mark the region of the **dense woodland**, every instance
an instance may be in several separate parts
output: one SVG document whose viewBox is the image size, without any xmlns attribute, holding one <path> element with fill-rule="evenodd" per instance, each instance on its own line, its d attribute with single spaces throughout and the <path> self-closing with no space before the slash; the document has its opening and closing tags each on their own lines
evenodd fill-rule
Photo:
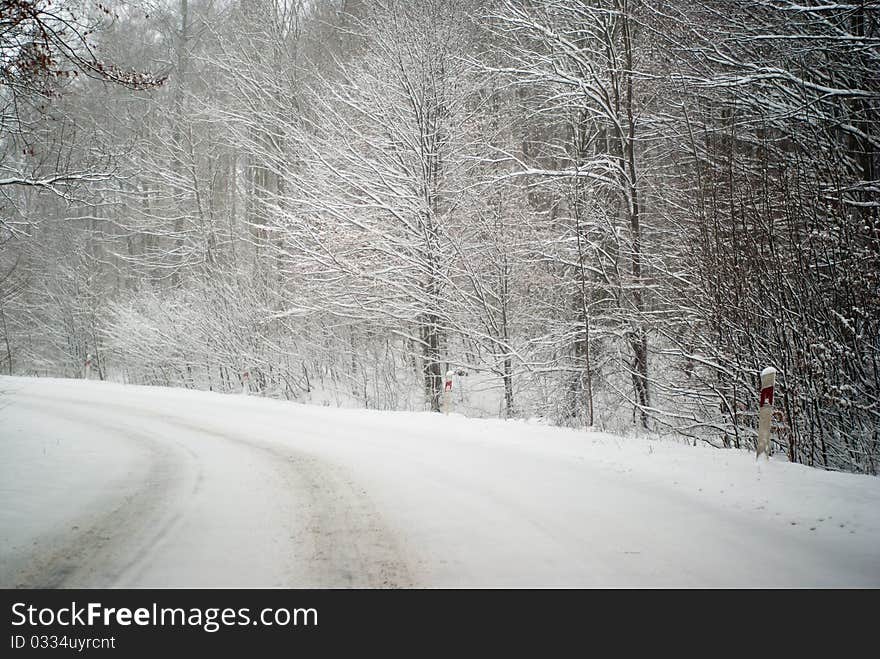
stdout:
<svg viewBox="0 0 880 659">
<path fill-rule="evenodd" d="M 795 0 L 134 0 L 103 5 L 86 0 L 0 0 L 0 372 L 81 378 L 90 354 L 93 377 L 133 383 L 242 391 L 303 402 L 438 411 L 445 372 L 457 370 L 458 411 L 482 416 L 538 417 L 557 425 L 667 434 L 724 447 L 755 446 L 759 371 L 770 364 L 778 369 L 774 444 L 792 460 L 823 468 L 877 474 L 880 469 L 880 3 Z"/>
</svg>

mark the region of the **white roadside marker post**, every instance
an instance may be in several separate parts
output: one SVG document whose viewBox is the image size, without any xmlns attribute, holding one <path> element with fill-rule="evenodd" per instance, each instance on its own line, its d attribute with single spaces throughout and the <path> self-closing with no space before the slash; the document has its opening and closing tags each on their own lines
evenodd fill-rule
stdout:
<svg viewBox="0 0 880 659">
<path fill-rule="evenodd" d="M 242 375 L 242 395 L 248 395 L 249 391 L 249 372 L 245 371 Z"/>
<path fill-rule="evenodd" d="M 443 396 L 443 409 L 445 415 L 449 413 L 452 401 L 452 392 L 454 371 L 450 370 L 446 372 Z"/>
<path fill-rule="evenodd" d="M 761 387 L 759 403 L 759 419 L 756 461 L 763 452 L 769 461 L 770 439 L 771 423 L 773 411 L 773 401 L 775 380 L 777 372 L 775 368 L 771 367 L 767 367 L 761 373 Z"/>
<path fill-rule="evenodd" d="M 90 379 L 91 369 L 92 355 L 89 353 L 85 362 L 84 367 L 84 379 Z"/>
</svg>

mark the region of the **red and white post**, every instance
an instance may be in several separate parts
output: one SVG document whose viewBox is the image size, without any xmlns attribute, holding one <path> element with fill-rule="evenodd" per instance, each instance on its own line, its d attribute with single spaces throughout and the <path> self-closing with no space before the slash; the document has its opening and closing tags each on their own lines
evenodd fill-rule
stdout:
<svg viewBox="0 0 880 659">
<path fill-rule="evenodd" d="M 445 376 L 445 379 L 443 397 L 443 410 L 444 414 L 448 414 L 452 405 L 452 394 L 454 370 L 448 370 Z"/>
<path fill-rule="evenodd" d="M 84 379 L 90 379 L 91 373 L 92 359 L 92 355 L 89 353 L 84 364 Z"/>
<path fill-rule="evenodd" d="M 777 372 L 775 368 L 771 367 L 767 367 L 761 373 L 761 389 L 759 403 L 759 420 L 756 459 L 763 453 L 769 461 L 771 424 L 773 411 L 773 403 L 775 379 Z"/>
<path fill-rule="evenodd" d="M 242 375 L 242 395 L 249 395 L 249 371 L 244 371 Z"/>
</svg>

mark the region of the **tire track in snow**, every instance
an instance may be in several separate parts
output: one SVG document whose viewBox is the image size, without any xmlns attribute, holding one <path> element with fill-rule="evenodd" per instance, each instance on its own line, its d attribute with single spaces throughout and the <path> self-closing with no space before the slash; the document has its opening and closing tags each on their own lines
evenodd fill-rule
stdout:
<svg viewBox="0 0 880 659">
<path fill-rule="evenodd" d="M 281 443 L 243 437 L 210 429 L 174 414 L 149 412 L 134 405 L 102 403 L 101 410 L 115 409 L 129 417 L 137 417 L 246 448 L 269 458 L 281 482 L 287 485 L 281 497 L 290 496 L 292 508 L 289 531 L 293 569 L 288 587 L 400 587 L 414 585 L 412 572 L 397 540 L 366 493 L 343 468 Z M 173 455 L 185 449 L 187 461 L 197 466 L 200 458 L 186 443 L 172 441 L 172 447 L 153 437 L 66 410 L 61 416 L 77 418 L 124 436 L 133 437 L 159 449 L 142 486 L 112 511 L 64 544 L 51 556 L 35 564 L 21 587 L 62 587 L 74 584 L 111 585 L 127 574 L 126 582 L 138 583 L 138 567 L 149 558 L 154 547 L 173 531 L 181 516 L 179 498 L 188 496 L 181 482 L 172 492 L 155 492 L 157 481 L 179 481 L 186 472 Z M 112 546 L 119 541 L 117 527 L 125 529 L 127 521 L 149 527 L 149 520 L 162 507 L 178 511 L 140 543 L 123 540 L 133 557 L 96 584 L 89 581 L 101 573 L 93 568 L 107 561 L 108 555 L 123 553 Z M 93 405 L 91 401 L 24 393 L 22 397 L 41 399 L 56 405 L 62 400 L 68 405 Z M 204 476 L 200 468 L 189 495 L 196 493 Z M 174 469 L 179 472 L 164 479 L 156 476 Z"/>
<path fill-rule="evenodd" d="M 52 397 L 53 406 L 49 414 L 82 425 L 100 428 L 137 445 L 147 453 L 147 468 L 132 487 L 108 503 L 106 512 L 93 514 L 71 520 L 65 531 L 35 541 L 34 554 L 11 578 L 11 584 L 18 588 L 110 587 L 117 584 L 123 574 L 137 565 L 178 523 L 181 514 L 171 503 L 186 492 L 187 484 L 185 462 L 195 464 L 190 453 L 173 444 L 163 443 L 150 435 L 72 410 Z M 45 406 L 17 398 L 14 404 L 29 407 L 47 414 Z M 201 477 L 198 466 L 191 489 L 197 488 Z"/>
<path fill-rule="evenodd" d="M 412 585 L 410 570 L 393 535 L 384 524 L 380 514 L 363 489 L 359 487 L 342 468 L 323 461 L 312 455 L 281 445 L 219 432 L 190 422 L 178 416 L 163 414 L 163 421 L 186 430 L 248 447 L 271 456 L 284 481 L 290 484 L 299 521 L 293 520 L 292 529 L 293 552 L 301 569 L 295 576 L 297 582 L 289 585 L 299 587 L 400 587 Z M 144 416 L 144 412 L 132 407 L 118 405 L 128 413 Z"/>
</svg>

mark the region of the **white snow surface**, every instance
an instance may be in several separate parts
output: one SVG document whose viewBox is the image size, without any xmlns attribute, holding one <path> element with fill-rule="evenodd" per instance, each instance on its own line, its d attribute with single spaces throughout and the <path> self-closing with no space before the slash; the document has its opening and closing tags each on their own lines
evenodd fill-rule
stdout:
<svg viewBox="0 0 880 659">
<path fill-rule="evenodd" d="M 380 412 L 301 405 L 246 396 L 84 381 L 0 377 L 0 587 L 880 587 L 880 478 L 821 471 L 775 458 L 756 462 L 752 453 L 555 428 L 523 421 L 482 420 L 415 412 Z"/>
</svg>

